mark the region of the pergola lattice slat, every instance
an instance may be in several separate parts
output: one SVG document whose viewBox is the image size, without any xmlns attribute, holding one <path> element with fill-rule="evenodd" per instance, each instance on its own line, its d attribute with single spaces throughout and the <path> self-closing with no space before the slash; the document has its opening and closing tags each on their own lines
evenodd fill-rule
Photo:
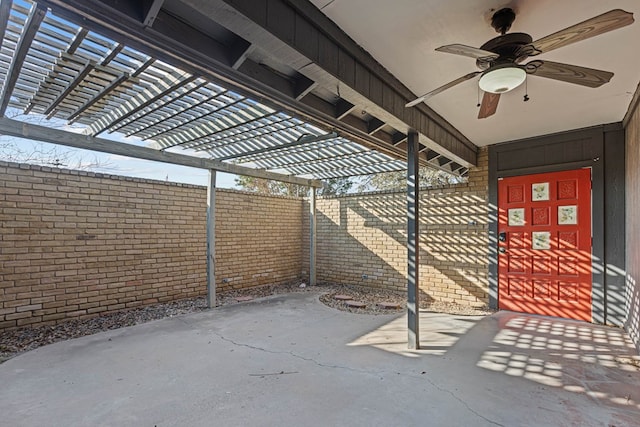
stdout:
<svg viewBox="0 0 640 427">
<path fill-rule="evenodd" d="M 0 112 L 4 115 L 7 108 L 11 108 L 85 126 L 85 132 L 95 136 L 104 132 L 121 134 L 140 139 L 161 151 L 182 149 L 199 158 L 204 152 L 216 161 L 248 165 L 260 169 L 281 171 L 288 175 L 321 178 L 343 177 L 401 170 L 405 168 L 404 163 L 385 153 L 368 148 L 346 139 L 332 129 L 322 129 L 286 111 L 275 109 L 239 93 L 219 82 L 185 71 L 53 14 L 31 0 L 2 1 L 0 8 L 0 33 L 4 34 L 0 55 L 0 73 L 5 77 L 0 94 Z M 429 161 L 437 168 L 450 169 L 463 176 L 467 169 L 454 162 L 441 163 L 445 160 L 435 156 Z M 371 133 L 383 128 L 384 122 L 374 120 L 366 130 Z"/>
</svg>

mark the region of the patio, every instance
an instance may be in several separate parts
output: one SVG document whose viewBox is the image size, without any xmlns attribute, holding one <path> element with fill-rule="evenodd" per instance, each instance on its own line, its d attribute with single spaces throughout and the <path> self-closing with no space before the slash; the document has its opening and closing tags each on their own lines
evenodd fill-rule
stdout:
<svg viewBox="0 0 640 427">
<path fill-rule="evenodd" d="M 317 294 L 307 293 L 272 297 L 192 315 L 181 316 L 50 345 L 25 354 L 0 365 L 0 411 L 7 426 L 51 425 L 67 426 L 148 425 L 167 426 L 188 425 L 439 425 L 632 426 L 640 417 L 640 372 L 634 346 L 621 329 L 553 318 L 504 312 L 483 318 L 421 312 L 423 351 L 406 350 L 406 317 L 390 315 L 374 316 L 358 315 L 333 310 L 319 303 Z"/>
<path fill-rule="evenodd" d="M 369 22 L 387 25 L 388 3 L 377 1 L 363 19 L 341 19 L 357 15 L 348 3 L 275 0 L 256 8 L 255 3 L 241 0 L 183 0 L 115 3 L 104 0 L 4 0 L 0 8 L 1 59 L 0 135 L 209 170 L 205 226 L 197 232 L 207 237 L 199 263 L 206 266 L 206 281 L 189 279 L 187 287 L 206 283 L 209 306 L 214 306 L 216 288 L 238 276 L 219 277 L 216 260 L 216 171 L 308 187 L 307 266 L 295 268 L 313 284 L 330 270 L 316 265 L 326 236 L 317 236 L 316 192 L 324 180 L 407 170 L 407 215 L 389 235 L 404 247 L 389 257 L 392 272 L 380 265 L 379 242 L 373 242 L 372 264 L 356 262 L 359 272 L 348 272 L 348 284 L 371 279 L 392 290 L 408 289 L 408 346 L 416 349 L 420 341 L 416 310 L 420 290 L 440 299 L 451 299 L 503 309 L 555 315 L 624 327 L 638 346 L 638 289 L 635 268 L 635 181 L 638 119 L 637 60 L 610 48 L 639 34 L 632 15 L 639 12 L 632 0 L 620 0 L 613 10 L 605 11 L 593 0 L 580 13 L 570 5 L 515 8 L 508 26 L 495 29 L 504 35 L 516 14 L 528 41 L 524 50 L 514 44 L 493 52 L 487 43 L 475 49 L 491 30 L 485 21 L 498 6 L 487 0 L 459 15 L 466 20 L 442 26 L 453 30 L 429 32 L 419 24 L 454 16 L 444 3 L 407 2 L 393 25 L 418 30 L 414 35 L 393 31 L 394 42 L 387 44 Z M 102 227 L 88 227 L 61 240 L 92 241 L 91 254 L 57 269 L 53 288 L 35 260 L 52 216 L 31 217 L 31 223 L 21 222 L 20 212 L 39 215 L 46 207 L 29 205 L 49 196 L 68 199 L 70 188 L 49 186 L 35 169 L 24 179 L 19 165 L 0 165 L 11 187 L 7 190 L 3 242 L 24 241 L 22 234 L 32 234 L 33 247 L 10 248 L 3 268 L 8 290 L 0 308 L 0 328 L 15 328 L 150 303 L 181 292 L 147 292 L 126 286 L 153 285 L 153 280 L 130 273 L 115 282 L 109 271 L 97 271 L 101 283 L 83 283 L 86 265 L 99 263 Z M 434 95 L 451 86 L 450 96 L 415 100 L 416 94 L 461 71 L 452 63 L 436 70 L 439 47 L 478 59 L 484 77 L 507 63 L 519 72 L 584 87 L 532 83 L 532 110 L 514 107 L 487 121 L 476 120 L 476 107 L 496 113 L 498 96 L 482 96 L 477 86 L 463 83 L 482 72 L 476 71 L 426 94 Z M 468 190 L 479 210 L 437 226 L 425 224 L 435 234 L 422 251 L 420 217 L 445 213 L 446 209 L 421 209 L 419 166 L 435 169 L 468 179 Z M 520 65 L 520 60 L 599 35 L 589 42 L 602 62 L 596 69 L 544 60 Z M 525 222 L 506 223 L 505 212 L 521 213 L 530 197 L 498 197 L 499 181 L 516 193 L 539 184 L 567 190 L 538 199 Z M 118 287 L 118 296 L 98 308 L 85 286 Z M 479 249 L 463 263 L 439 252 L 441 245 L 455 251 L 473 240 Z M 585 168 L 578 187 L 553 174 Z M 473 44 L 458 52 L 450 47 L 466 33 Z M 556 221 L 560 211 L 584 213 L 580 220 Z M 546 22 L 543 16 L 565 16 L 567 23 Z M 80 195 L 101 207 L 100 194 Z M 78 296 L 68 302 L 49 293 Z M 273 270 L 267 267 L 253 277 L 267 277 Z M 532 182 L 514 184 L 519 175 Z M 85 213 L 70 209 L 74 220 Z M 558 235 L 547 228 L 563 225 Z M 533 238 L 547 242 L 534 248 Z M 528 85 L 522 100 L 529 101 Z M 81 134 L 68 131 L 73 124 Z M 447 234 L 452 224 L 455 238 Z M 465 96 L 454 95 L 464 87 Z"/>
<path fill-rule="evenodd" d="M 271 297 L 57 343 L 24 354 L 0 365 L 0 423 L 13 426 L 354 425 L 635 426 L 640 418 L 640 304 L 639 267 L 640 93 L 637 83 L 638 57 L 621 52 L 639 34 L 638 5 L 631 0 L 616 1 L 611 25 L 600 2 L 520 2 L 515 30 L 539 37 L 588 19 L 597 19 L 573 34 L 601 35 L 606 28 L 619 30 L 577 46 L 555 59 L 587 66 L 616 79 L 596 90 L 531 79 L 531 87 L 505 94 L 499 111 L 494 97 L 492 117 L 479 120 L 475 109 L 487 107 L 478 85 L 469 83 L 470 58 L 438 58 L 437 48 L 461 42 L 479 46 L 493 34 L 485 21 L 499 4 L 486 0 L 458 12 L 451 2 L 410 0 L 401 8 L 390 2 L 270 0 L 260 8 L 248 0 L 13 0 L 0 3 L 1 50 L 0 135 L 209 170 L 208 188 L 0 162 L 0 226 L 0 330 L 49 324 L 207 293 L 208 307 L 215 307 L 216 291 L 295 281 L 357 284 L 407 293 L 407 314 L 371 316 L 339 312 L 322 305 L 314 293 Z M 407 193 L 315 199 L 325 180 L 407 170 Z M 217 171 L 307 187 L 308 199 L 257 196 L 216 189 Z M 503 311 L 487 317 L 454 316 L 419 311 L 420 293 L 427 298 L 512 310 L 573 316 L 566 307 L 579 302 L 584 322 Z M 420 189 L 419 167 L 441 170 L 465 179 L 466 184 L 433 190 Z M 464 79 L 447 93 L 407 109 L 415 96 L 460 75 Z M 587 169 L 581 178 L 556 174 Z M 551 311 L 530 308 L 542 298 Z M 577 83 L 559 72 L 559 83 Z M 572 212 L 571 219 L 560 221 L 560 212 Z M 532 198 L 541 184 L 544 197 Z"/>
</svg>

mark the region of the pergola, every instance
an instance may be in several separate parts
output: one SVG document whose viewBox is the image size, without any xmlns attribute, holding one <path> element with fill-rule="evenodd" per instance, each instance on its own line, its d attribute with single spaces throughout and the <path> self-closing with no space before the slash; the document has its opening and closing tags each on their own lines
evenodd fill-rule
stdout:
<svg viewBox="0 0 640 427">
<path fill-rule="evenodd" d="M 215 305 L 214 220 L 216 170 L 310 187 L 310 283 L 315 285 L 315 197 L 322 180 L 408 170 L 408 224 L 409 334 L 410 347 L 418 347 L 417 287 L 418 267 L 418 191 L 417 168 L 429 166 L 464 176 L 469 168 L 445 155 L 419 143 L 417 131 L 400 132 L 363 110 L 361 115 L 367 129 L 358 130 L 354 105 L 342 100 L 336 102 L 332 121 L 298 110 L 243 83 L 239 84 L 221 74 L 198 72 L 197 67 L 184 67 L 120 40 L 102 33 L 99 26 L 59 16 L 47 1 L 3 0 L 0 6 L 0 33 L 3 39 L 0 54 L 0 75 L 3 82 L 0 97 L 0 134 L 132 157 L 206 169 L 210 171 L 207 223 L 208 299 L 210 307 Z M 9 111 L 82 126 L 82 134 L 5 117 Z M 323 95 L 310 80 L 299 79 L 293 87 L 293 98 L 300 100 L 316 90 L 315 98 Z M 145 145 L 120 142 L 101 137 L 105 134 L 117 133 L 144 141 Z M 151 26 L 163 2 L 152 2 L 143 24 Z M 240 54 L 231 59 L 232 67 L 247 67 L 247 49 L 240 49 Z M 281 82 L 276 79 L 270 82 L 277 87 Z M 342 125 L 334 120 L 341 120 L 350 126 Z M 385 138 L 392 143 L 379 144 Z"/>
</svg>

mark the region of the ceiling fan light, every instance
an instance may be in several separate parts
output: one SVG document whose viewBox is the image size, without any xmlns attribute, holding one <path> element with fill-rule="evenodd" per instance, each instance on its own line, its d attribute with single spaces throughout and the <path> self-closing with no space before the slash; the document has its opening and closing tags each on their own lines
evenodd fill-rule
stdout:
<svg viewBox="0 0 640 427">
<path fill-rule="evenodd" d="M 506 66 L 508 67 L 497 68 L 490 70 L 481 76 L 479 82 L 479 86 L 483 91 L 498 94 L 508 92 L 521 85 L 526 80 L 526 73 L 524 69 L 513 66 Z"/>
</svg>

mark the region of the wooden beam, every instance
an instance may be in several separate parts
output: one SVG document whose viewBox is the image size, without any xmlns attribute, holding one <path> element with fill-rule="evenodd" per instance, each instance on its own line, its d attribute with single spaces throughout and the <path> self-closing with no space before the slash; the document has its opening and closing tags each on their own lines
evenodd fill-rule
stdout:
<svg viewBox="0 0 640 427">
<path fill-rule="evenodd" d="M 204 76 L 238 93 L 257 100 L 277 110 L 283 109 L 327 130 L 338 129 L 343 136 L 367 147 L 375 149 L 403 160 L 407 152 L 401 147 L 395 147 L 377 138 L 380 132 L 370 135 L 336 118 L 335 105 L 316 96 L 312 93 L 302 96 L 291 81 L 286 85 L 270 85 L 276 74 L 272 69 L 267 73 L 247 74 L 248 69 L 254 71 L 257 67 L 234 69 L 231 62 L 234 56 L 229 47 L 222 45 L 203 33 L 198 35 L 192 26 L 188 32 L 195 37 L 186 37 L 186 33 L 177 30 L 185 23 L 175 23 L 176 18 L 160 10 L 166 25 L 158 25 L 157 20 L 151 28 L 142 26 L 139 3 L 133 0 L 39 0 L 41 4 L 51 8 L 58 15 L 120 42 L 191 73 Z M 475 164 L 477 148 L 446 122 L 441 126 L 436 113 L 428 114 L 419 107 L 404 113 L 405 99 L 394 95 L 388 99 L 393 111 L 413 128 L 429 129 L 434 132 L 434 141 L 450 151 L 459 147 L 463 152 L 457 156 L 467 163 Z M 243 36 L 233 25 L 243 22 L 236 10 L 229 14 L 213 12 L 233 10 L 226 0 L 183 0 L 190 6 L 221 25 L 230 24 L 226 27 L 252 44 L 256 41 Z M 303 14 L 295 16 L 295 28 L 310 32 L 309 37 L 294 37 L 287 41 L 303 42 L 312 47 L 318 36 L 322 36 L 323 43 L 327 38 L 322 26 Z M 356 63 L 356 69 L 364 71 L 367 75 L 357 81 L 371 81 L 369 92 L 383 94 L 378 88 L 385 80 L 365 66 Z M 249 9 L 267 9 L 255 7 L 255 3 L 245 2 Z M 279 43 L 270 34 L 267 42 Z M 388 117 L 376 115 L 379 119 L 389 123 Z M 282 0 L 272 0 L 280 8 Z M 382 101 L 377 98 L 372 101 L 379 105 Z M 404 129 L 397 124 L 390 124 L 397 129 Z"/>
<path fill-rule="evenodd" d="M 206 252 L 207 260 L 207 304 L 208 308 L 216 308 L 216 289 L 215 266 L 215 224 L 216 178 L 216 170 L 209 170 L 209 180 L 207 190 L 207 232 L 206 236 L 207 242 Z"/>
<path fill-rule="evenodd" d="M 335 103 L 335 118 L 340 120 L 347 116 L 352 111 L 355 109 L 355 105 L 341 98 Z"/>
<path fill-rule="evenodd" d="M 295 98 L 295 87 L 292 81 L 282 75 L 275 72 L 269 67 L 264 64 L 258 63 L 247 58 L 238 68 L 239 71 L 256 80 L 261 82 L 291 98 Z"/>
<path fill-rule="evenodd" d="M 354 133 L 350 126 L 336 119 L 334 105 L 312 94 L 304 96 L 304 91 L 297 91 L 294 83 L 272 85 L 278 75 L 264 67 L 261 73 L 255 73 L 255 63 L 241 71 L 232 69 L 229 58 L 235 56 L 228 50 L 217 49 L 216 54 L 209 50 L 200 49 L 199 43 L 207 38 L 196 38 L 186 45 L 174 37 L 168 26 L 143 27 L 139 15 L 139 2 L 131 0 L 120 0 L 116 9 L 110 2 L 98 0 L 41 0 L 38 2 L 51 8 L 58 15 L 110 38 L 126 43 L 126 45 L 195 74 L 200 74 L 221 85 L 235 92 L 260 101 L 277 110 L 285 109 L 316 125 L 328 129 L 340 129 L 344 136 L 370 148 L 377 149 L 398 158 L 404 158 L 404 152 L 400 150 L 388 149 L 377 139 L 365 133 Z M 149 64 L 132 74 L 133 78 Z M 253 70 L 254 74 L 247 74 L 246 70 Z M 144 138 L 149 140 L 158 134 Z M 299 102 L 294 98 L 299 93 Z"/>
<path fill-rule="evenodd" d="M 309 252 L 310 256 L 309 263 L 309 286 L 315 286 L 317 281 L 316 260 L 316 243 L 317 239 L 316 232 L 316 194 L 316 188 L 310 188 L 309 207 L 310 230 L 309 239 Z"/>
<path fill-rule="evenodd" d="M 156 58 L 150 58 L 131 74 L 131 77 L 136 77 L 143 73 L 146 70 L 156 62 Z"/>
<path fill-rule="evenodd" d="M 395 147 L 401 143 L 406 142 L 407 138 L 407 135 L 401 132 L 397 132 L 392 135 L 392 142 Z"/>
<path fill-rule="evenodd" d="M 33 6 L 26 21 L 22 35 L 17 44 L 11 63 L 7 72 L 7 76 L 0 92 L 0 116 L 4 116 L 14 89 L 20 74 L 21 69 L 32 42 L 46 14 L 47 9 L 38 3 Z"/>
<path fill-rule="evenodd" d="M 385 167 L 392 162 L 385 163 L 347 166 L 318 167 L 312 166 L 293 166 L 283 169 L 290 173 L 299 175 L 306 174 L 316 174 L 324 176 L 341 177 L 345 177 L 369 175 L 389 172 L 400 171 L 404 170 L 404 166 L 398 167 Z M 271 171 L 276 170 L 281 170 L 281 168 L 274 167 L 266 169 Z"/>
<path fill-rule="evenodd" d="M 207 85 L 207 81 L 202 81 L 202 82 L 183 92 L 177 96 L 173 98 L 165 104 L 159 104 L 145 113 L 147 115 L 164 108 L 173 103 L 189 95 Z M 153 120 L 134 130 L 126 132 L 124 135 L 128 137 L 134 135 L 158 124 L 158 123 L 167 119 L 167 117 L 163 117 L 162 119 L 158 120 Z M 124 125 L 126 126 L 130 124 Z"/>
<path fill-rule="evenodd" d="M 178 116 L 186 113 L 191 111 L 204 104 L 225 94 L 227 92 L 225 91 L 218 93 L 214 94 L 202 99 L 195 103 L 190 105 L 183 109 L 181 109 L 166 117 L 164 121 L 168 121 Z M 186 122 L 182 122 L 163 129 L 162 131 L 154 133 L 144 135 L 141 140 L 148 140 L 157 136 L 178 128 L 182 126 L 188 122 L 192 122 L 204 116 L 208 115 L 208 113 L 197 115 L 193 113 L 190 114 L 191 118 Z M 141 132 L 147 129 L 147 128 L 138 131 L 136 132 Z M 153 125 L 148 126 L 152 127 Z"/>
<path fill-rule="evenodd" d="M 66 119 L 71 123 L 75 122 L 79 116 L 91 107 L 100 100 L 104 98 L 110 94 L 114 90 L 129 78 L 129 76 L 127 73 L 123 73 L 119 76 L 101 91 L 94 95 L 91 99 L 86 102 L 75 111 L 72 115 Z"/>
<path fill-rule="evenodd" d="M 143 23 L 144 27 L 151 27 L 153 24 L 165 0 L 152 0 L 148 8 L 145 12 L 145 17 L 144 15 Z"/>
<path fill-rule="evenodd" d="M 325 171 L 318 172 L 314 175 L 318 177 L 318 178 L 323 180 L 335 178 L 339 178 L 360 177 L 364 175 L 368 175 L 380 173 L 391 172 L 400 172 L 404 171 L 405 167 L 404 166 L 400 168 L 396 168 L 388 170 L 375 170 L 370 167 L 362 167 L 329 171 L 323 172 Z"/>
<path fill-rule="evenodd" d="M 124 47 L 121 43 L 117 43 L 100 63 L 100 65 L 106 65 L 110 62 L 121 52 Z"/>
<path fill-rule="evenodd" d="M 294 174 L 320 174 L 332 175 L 338 177 L 361 176 L 388 172 L 401 171 L 405 169 L 404 165 L 400 166 L 396 165 L 397 160 L 393 160 L 391 161 L 357 165 L 347 166 L 313 166 L 315 165 L 300 166 L 294 165 L 286 168 L 286 170 Z M 279 167 L 275 167 L 271 168 L 267 168 L 267 170 L 278 169 L 282 169 Z M 330 164 L 332 162 L 326 162 Z"/>
<path fill-rule="evenodd" d="M 367 132 L 371 135 L 376 133 L 377 132 L 385 126 L 385 122 L 382 121 L 374 117 L 367 122 Z M 396 141 L 392 137 L 392 141 Z"/>
<path fill-rule="evenodd" d="M 234 146 L 245 143 L 249 143 L 249 146 L 253 146 L 257 141 L 270 136 L 277 137 L 281 131 L 285 131 L 299 127 L 300 123 L 295 123 L 293 119 L 289 118 L 281 118 L 272 122 L 264 123 L 259 124 L 247 130 L 244 130 L 222 140 L 217 140 L 216 143 L 221 143 L 208 150 L 216 159 L 222 159 L 216 155 L 212 154 L 219 151 L 226 152 L 231 148 L 232 153 L 228 153 L 223 155 L 233 155 L 238 153 L 238 150 L 233 150 Z M 277 128 L 273 128 L 274 125 L 279 125 Z M 271 127 L 272 129 L 261 131 Z M 261 133 L 254 135 L 256 131 Z"/>
<path fill-rule="evenodd" d="M 432 150 L 428 150 L 426 154 L 427 158 L 428 161 L 432 161 L 435 159 L 436 159 L 441 156 L 440 154 Z"/>
<path fill-rule="evenodd" d="M 475 164 L 477 147 L 452 125 L 425 104 L 409 109 L 403 107 L 407 102 L 417 97 L 392 74 L 380 64 L 309 0 L 271 0 L 263 7 L 256 7 L 255 0 L 221 0 L 264 30 L 271 38 L 264 40 L 265 46 L 274 46 L 274 39 L 297 51 L 302 55 L 315 63 L 318 67 L 385 111 L 389 115 L 401 121 L 465 161 Z M 197 10 L 205 11 L 213 0 L 183 0 L 189 5 Z M 241 31 L 238 18 L 232 22 L 224 21 L 232 31 Z M 378 118 L 388 123 L 387 117 L 375 113 Z M 347 100 L 353 103 L 355 98 Z"/>
<path fill-rule="evenodd" d="M 55 114 L 55 110 L 58 105 L 65 100 L 65 99 L 85 78 L 94 68 L 95 64 L 91 61 L 87 60 L 86 64 L 83 68 L 74 79 L 69 84 L 56 98 L 49 106 L 45 111 L 44 114 L 47 115 L 47 119 L 49 119 Z"/>
<path fill-rule="evenodd" d="M 350 153 L 337 155 L 320 156 L 314 157 L 314 152 L 296 152 L 290 153 L 285 151 L 284 153 L 274 153 L 274 155 L 269 157 L 262 157 L 258 160 L 268 169 L 285 168 L 293 166 L 303 167 L 304 166 L 320 166 L 324 164 L 335 162 L 348 163 L 354 165 L 364 165 L 357 162 L 363 152 Z M 305 160 L 298 160 L 302 157 L 307 159 Z M 295 157 L 295 159 L 291 158 L 290 154 Z M 370 165 L 373 163 L 366 163 L 366 165 Z"/>
<path fill-rule="evenodd" d="M 73 55 L 75 52 L 81 44 L 88 33 L 87 29 L 81 27 L 79 31 L 75 35 L 73 40 L 67 49 L 67 53 Z"/>
<path fill-rule="evenodd" d="M 419 326 L 419 296 L 420 238 L 420 223 L 419 219 L 420 207 L 419 192 L 420 188 L 419 175 L 418 150 L 418 134 L 410 130 L 408 134 L 407 153 L 407 270 L 408 280 L 407 287 L 408 291 L 407 296 L 408 331 L 408 349 L 420 349 Z"/>
<path fill-rule="evenodd" d="M 172 146 L 179 145 L 190 141 L 187 139 L 183 138 L 179 141 L 175 142 L 166 141 L 172 137 L 170 136 L 166 136 L 159 139 L 156 138 L 167 133 L 190 124 L 205 117 L 214 115 L 217 112 L 235 105 L 247 101 L 243 98 L 224 105 L 223 105 L 216 109 L 212 110 L 208 110 L 205 112 L 194 116 L 188 120 L 171 126 L 144 138 L 146 140 L 153 139 L 164 148 L 169 148 Z M 214 97 L 223 95 L 226 92 L 222 92 Z"/>
<path fill-rule="evenodd" d="M 319 85 L 312 80 L 300 74 L 295 78 L 294 85 L 294 98 L 298 101 L 305 97 L 308 94 L 316 87 Z"/>
<path fill-rule="evenodd" d="M 438 162 L 441 167 L 443 167 L 448 164 L 452 162 L 452 160 L 444 157 L 442 156 L 441 155 L 438 159 Z"/>
<path fill-rule="evenodd" d="M 179 143 L 173 145 L 175 146 L 185 146 L 188 148 L 192 148 L 197 150 L 211 142 L 206 140 L 208 140 L 216 135 L 239 127 L 246 126 L 259 121 L 276 115 L 277 112 L 274 113 L 266 113 L 261 116 L 256 117 L 252 120 L 237 122 L 232 125 L 219 129 L 215 130 L 207 131 L 198 135 L 198 136 Z"/>
<path fill-rule="evenodd" d="M 255 50 L 255 46 L 243 39 L 238 37 L 238 40 L 235 41 L 230 48 L 231 66 L 234 69 L 239 69 L 242 64 L 247 60 L 249 55 Z"/>
<path fill-rule="evenodd" d="M 463 166 L 455 162 L 452 162 L 450 165 L 451 170 L 455 172 L 456 172 L 462 168 L 463 168 Z"/>
<path fill-rule="evenodd" d="M 29 114 L 32 110 L 38 104 L 42 107 L 51 96 L 47 95 L 41 97 L 42 93 L 50 90 L 55 91 L 60 90 L 64 91 L 63 82 L 67 80 L 60 75 L 66 75 L 71 76 L 71 72 L 80 73 L 91 62 L 82 58 L 71 55 L 65 52 L 60 52 L 53 65 L 43 77 L 39 78 L 39 82 L 37 90 L 30 97 L 29 103 L 22 114 Z M 61 102 L 64 98 L 57 97 L 57 101 Z M 73 47 L 73 42 L 69 47 Z M 35 103 L 39 100 L 41 102 Z M 95 68 L 95 64 L 92 66 Z"/>
<path fill-rule="evenodd" d="M 231 66 L 232 56 L 230 53 L 229 48 L 207 34 L 189 25 L 188 23 L 181 20 L 161 9 L 156 17 L 152 27 L 148 28 L 142 27 L 144 31 L 160 35 L 168 41 L 179 43 L 182 47 L 184 55 L 189 50 L 194 50 L 200 54 L 214 58 L 227 66 Z M 119 0 L 118 4 L 123 3 Z"/>
<path fill-rule="evenodd" d="M 0 4 L 0 45 L 5 38 L 6 30 L 8 23 L 13 2 L 12 0 L 3 0 Z"/>
<path fill-rule="evenodd" d="M 308 137 L 304 137 L 299 140 L 290 143 L 282 144 L 274 146 L 257 149 L 244 153 L 240 154 L 230 155 L 218 158 L 217 160 L 228 160 L 250 156 L 252 156 L 272 151 L 276 151 L 314 142 L 322 141 L 336 138 L 339 135 L 335 133 L 330 133 L 330 134 L 318 136 Z"/>
<path fill-rule="evenodd" d="M 212 170 L 295 184 L 320 188 L 322 184 L 319 180 L 299 178 L 236 165 L 210 159 L 163 151 L 153 149 L 65 131 L 38 125 L 30 124 L 3 117 L 0 120 L 0 135 L 4 135 L 34 140 L 83 149 L 119 155 L 129 157 L 203 169 Z"/>
<path fill-rule="evenodd" d="M 148 99 L 137 106 L 125 112 L 118 117 L 108 123 L 97 130 L 93 132 L 94 137 L 108 129 L 111 133 L 112 132 L 123 126 L 118 126 L 118 124 L 135 114 L 141 111 L 160 99 L 172 93 L 179 88 L 188 84 L 197 79 L 197 76 L 190 76 L 180 81 Z"/>
</svg>

